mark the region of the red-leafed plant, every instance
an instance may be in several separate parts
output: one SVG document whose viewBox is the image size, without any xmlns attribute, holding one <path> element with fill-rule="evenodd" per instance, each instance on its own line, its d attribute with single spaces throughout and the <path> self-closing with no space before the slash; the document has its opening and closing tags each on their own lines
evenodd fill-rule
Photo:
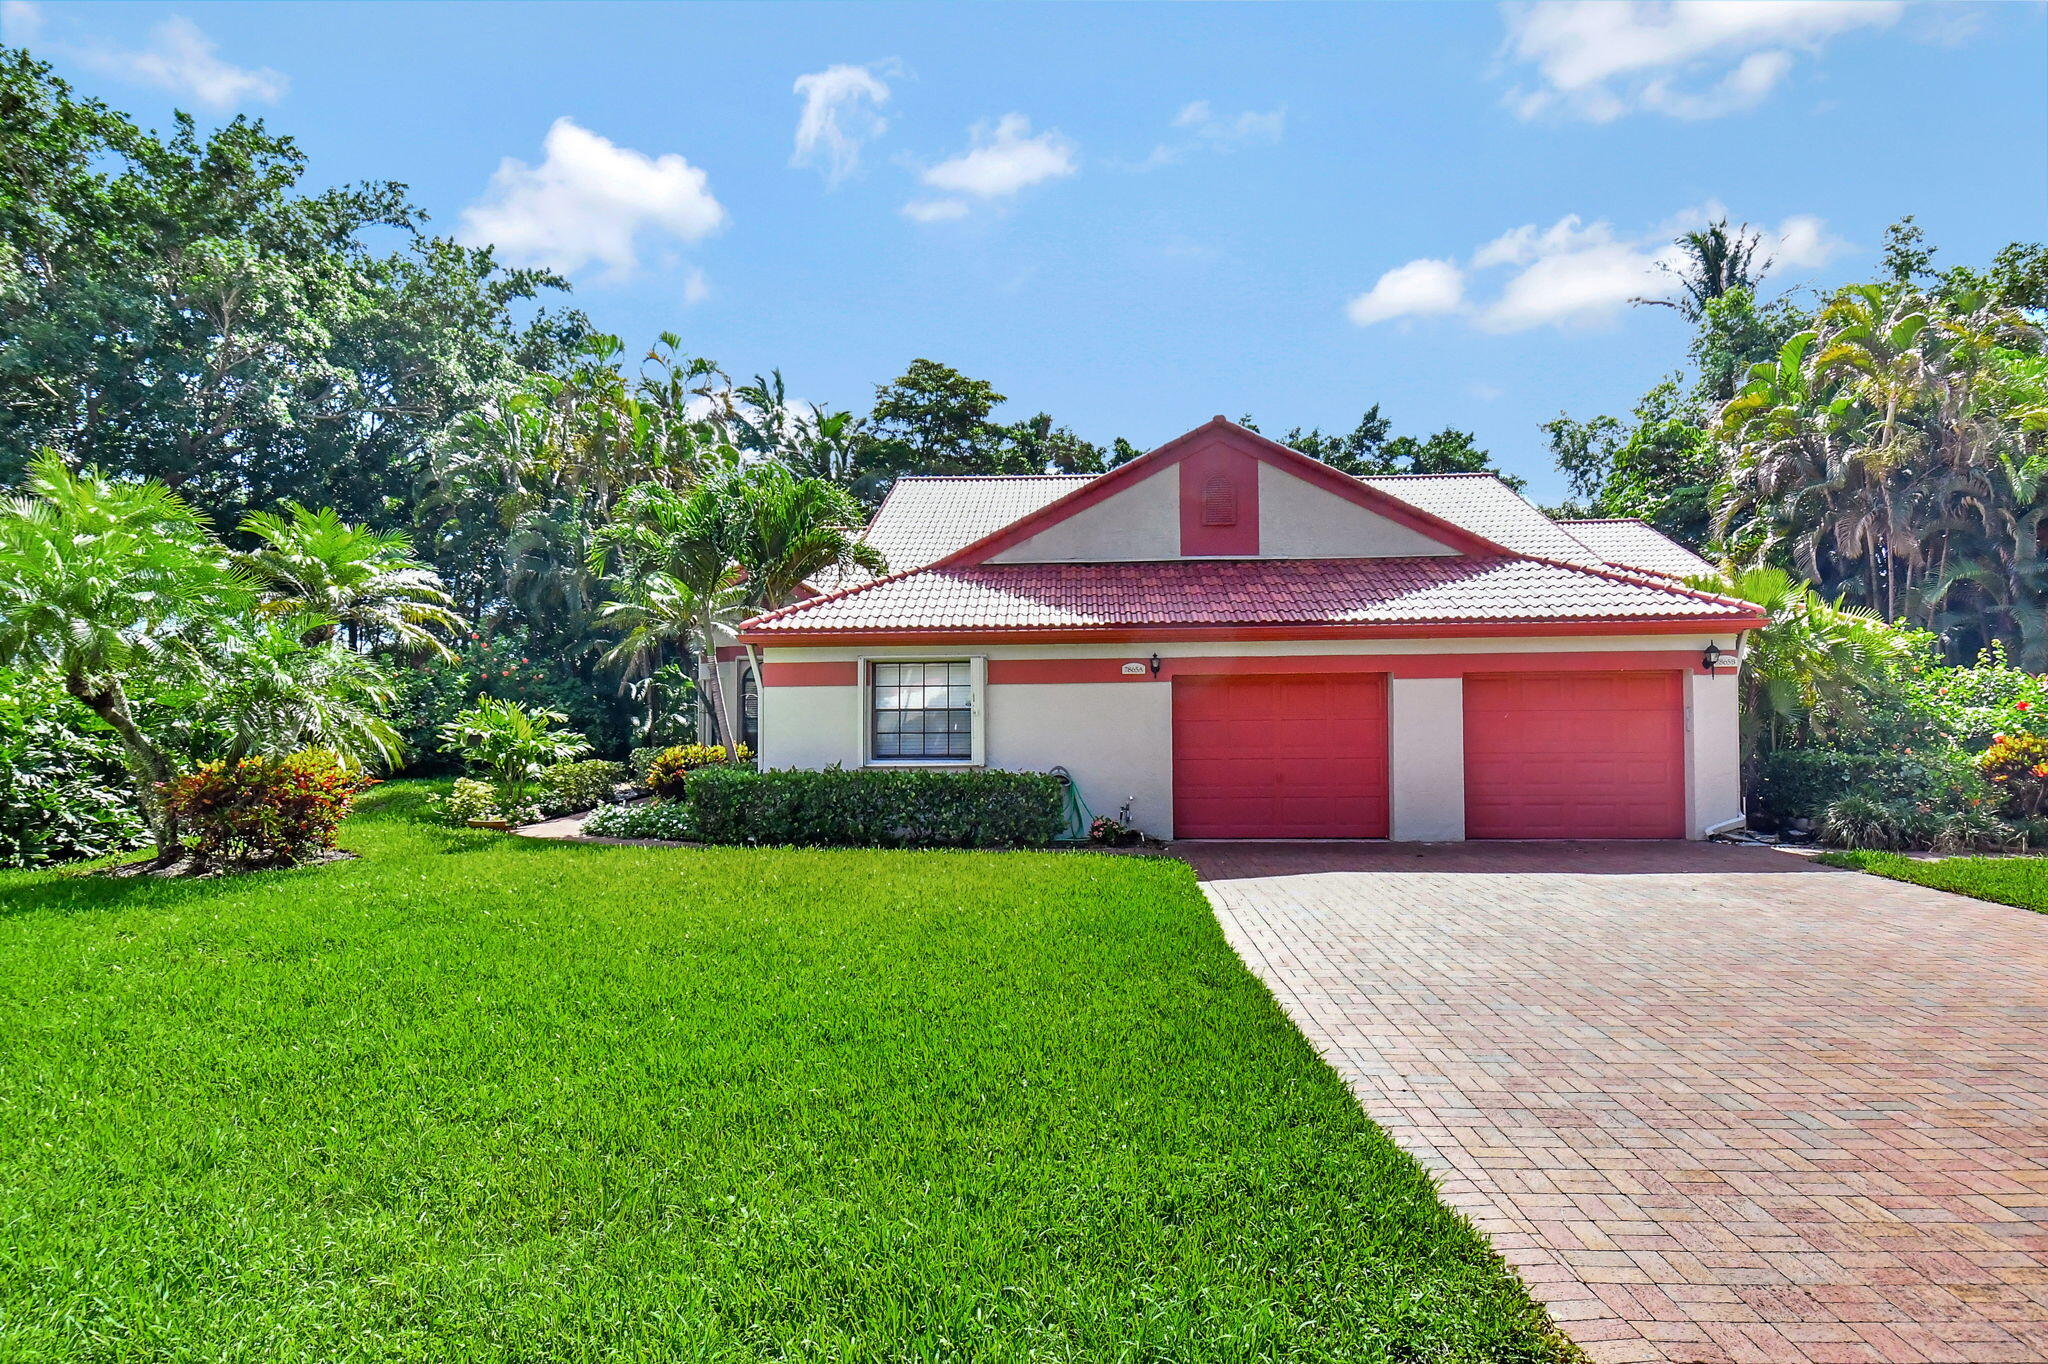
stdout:
<svg viewBox="0 0 2048 1364">
<path fill-rule="evenodd" d="M 202 864 L 251 867 L 291 865 L 334 847 L 336 832 L 357 794 L 371 782 L 344 767 L 331 751 L 310 750 L 279 758 L 250 758 L 231 764 L 216 761 L 161 786 L 162 802 L 179 819 L 189 854 Z"/>
<path fill-rule="evenodd" d="M 2032 735 L 1999 735 L 1978 760 L 1979 769 L 1998 795 L 2006 813 L 2030 819 L 2048 809 L 2048 738 Z"/>
</svg>

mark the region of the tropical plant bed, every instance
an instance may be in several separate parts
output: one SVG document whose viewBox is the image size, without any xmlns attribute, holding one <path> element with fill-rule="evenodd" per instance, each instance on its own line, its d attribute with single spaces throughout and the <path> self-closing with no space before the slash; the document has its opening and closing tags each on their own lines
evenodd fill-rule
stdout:
<svg viewBox="0 0 2048 1364">
<path fill-rule="evenodd" d="M 33 871 L 1 872 L 0 1224 L 10 1228 L 0 1289 L 0 1354 L 10 1358 L 850 1360 L 1564 1360 L 1573 1357 L 1511 1274 L 1373 1123 L 1230 950 L 1186 867 L 1170 860 L 988 852 L 634 848 L 507 839 L 446 825 L 413 782 L 372 791 L 343 831 L 356 861 L 214 882 L 114 881 Z"/>
<path fill-rule="evenodd" d="M 1925 858 L 1892 853 L 1860 851 L 1838 851 L 1823 854 L 1818 860 L 1828 865 L 1853 869 L 2048 914 L 2048 856 L 2008 856 Z"/>
</svg>

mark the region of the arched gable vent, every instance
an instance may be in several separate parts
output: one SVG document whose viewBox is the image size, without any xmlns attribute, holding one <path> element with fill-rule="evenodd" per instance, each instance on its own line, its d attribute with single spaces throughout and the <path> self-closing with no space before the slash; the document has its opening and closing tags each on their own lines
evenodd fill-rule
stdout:
<svg viewBox="0 0 2048 1364">
<path fill-rule="evenodd" d="M 1218 474 L 1211 477 L 1204 483 L 1202 491 L 1202 525 L 1207 526 L 1236 526 L 1238 519 L 1238 502 L 1236 485 L 1228 475 Z"/>
</svg>

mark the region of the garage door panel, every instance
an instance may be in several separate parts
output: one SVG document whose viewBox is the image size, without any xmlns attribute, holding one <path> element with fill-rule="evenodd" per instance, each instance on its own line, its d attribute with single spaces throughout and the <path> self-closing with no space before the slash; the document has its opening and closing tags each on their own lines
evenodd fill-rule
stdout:
<svg viewBox="0 0 2048 1364">
<path fill-rule="evenodd" d="M 1384 838 L 1388 821 L 1385 680 L 1376 674 L 1334 676 L 1294 675 L 1175 678 L 1173 683 L 1175 832 L 1178 837 L 1309 838 L 1317 837 Z"/>
<path fill-rule="evenodd" d="M 1475 838 L 1670 838 L 1684 835 L 1684 716 L 1680 675 L 1671 671 L 1471 676 L 1465 681 L 1467 836 Z"/>
</svg>

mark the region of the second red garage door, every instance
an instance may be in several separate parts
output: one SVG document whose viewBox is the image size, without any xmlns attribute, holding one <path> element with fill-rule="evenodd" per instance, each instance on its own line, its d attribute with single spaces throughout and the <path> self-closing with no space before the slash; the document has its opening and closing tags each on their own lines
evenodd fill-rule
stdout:
<svg viewBox="0 0 2048 1364">
<path fill-rule="evenodd" d="M 1467 838 L 1544 839 L 1585 838 L 1678 838 L 1684 836 L 1684 716 L 1680 675 L 1674 671 L 1467 676 L 1464 688 L 1466 828 Z"/>
<path fill-rule="evenodd" d="M 1375 674 L 1178 677 L 1173 682 L 1174 833 L 1181 838 L 1385 838 L 1388 831 L 1387 705 L 1385 677 Z"/>
</svg>

